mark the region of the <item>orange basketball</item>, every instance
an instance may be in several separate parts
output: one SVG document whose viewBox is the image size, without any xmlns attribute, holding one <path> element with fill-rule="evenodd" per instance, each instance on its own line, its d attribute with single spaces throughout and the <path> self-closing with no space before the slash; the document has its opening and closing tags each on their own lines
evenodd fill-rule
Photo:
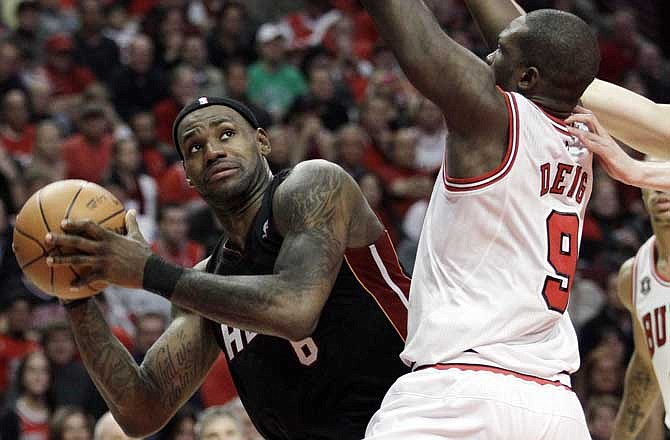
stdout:
<svg viewBox="0 0 670 440">
<path fill-rule="evenodd" d="M 86 273 L 77 271 L 71 266 L 59 266 L 49 267 L 46 263 L 46 257 L 53 255 L 67 255 L 73 253 L 64 248 L 45 245 L 44 238 L 48 232 L 63 233 L 60 226 L 62 219 L 89 219 L 108 229 L 123 234 L 125 230 L 125 211 L 123 205 L 114 195 L 104 188 L 96 184 L 82 180 L 63 180 L 47 185 L 31 196 L 22 208 L 17 217 L 13 237 L 13 247 L 18 263 L 25 274 L 38 288 L 46 293 L 66 299 L 76 299 L 90 296 L 105 288 L 107 283 L 96 283 L 81 288 L 76 292 L 70 292 L 71 283 Z"/>
</svg>

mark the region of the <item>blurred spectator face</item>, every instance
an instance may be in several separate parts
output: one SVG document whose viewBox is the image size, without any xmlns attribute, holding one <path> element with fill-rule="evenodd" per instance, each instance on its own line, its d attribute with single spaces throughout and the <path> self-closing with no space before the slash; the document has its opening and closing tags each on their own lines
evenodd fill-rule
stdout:
<svg viewBox="0 0 670 440">
<path fill-rule="evenodd" d="M 397 166 L 412 168 L 415 161 L 416 152 L 417 134 L 415 129 L 398 129 L 394 135 L 392 159 Z"/>
<path fill-rule="evenodd" d="M 244 26 L 244 9 L 239 5 L 231 3 L 225 6 L 222 12 L 220 23 L 220 28 L 225 34 L 233 36 L 239 35 L 242 31 Z"/>
<path fill-rule="evenodd" d="M 3 118 L 10 127 L 15 130 L 22 130 L 29 121 L 29 115 L 26 96 L 24 92 L 17 89 L 13 89 L 6 93 L 3 102 Z"/>
<path fill-rule="evenodd" d="M 82 118 L 79 125 L 79 130 L 85 138 L 91 142 L 97 142 L 105 135 L 107 128 L 107 120 L 105 116 L 101 114 L 92 114 L 94 115 L 89 115 Z"/>
<path fill-rule="evenodd" d="M 619 364 L 619 358 L 612 356 L 600 356 L 595 361 L 591 373 L 591 386 L 593 393 L 616 394 L 622 382 L 621 368 Z"/>
<path fill-rule="evenodd" d="M 91 30 L 96 30 L 101 29 L 104 24 L 104 16 L 100 5 L 99 0 L 83 0 L 80 4 L 80 15 L 81 25 L 84 29 Z"/>
<path fill-rule="evenodd" d="M 108 10 L 106 16 L 106 22 L 109 27 L 113 29 L 119 30 L 123 29 L 128 21 L 128 19 L 125 7 L 121 4 L 112 4 Z"/>
<path fill-rule="evenodd" d="M 160 223 L 160 227 L 161 239 L 166 242 L 169 246 L 178 246 L 184 243 L 187 238 L 188 226 L 186 213 L 185 209 L 179 206 L 165 207 L 163 213 Z"/>
<path fill-rule="evenodd" d="M 85 416 L 81 413 L 73 413 L 66 418 L 63 423 L 62 440 L 90 440 L 92 436 Z"/>
<path fill-rule="evenodd" d="M 369 173 L 362 176 L 359 181 L 359 185 L 363 194 L 371 207 L 376 208 L 380 206 L 382 201 L 383 194 L 380 180 L 377 176 L 371 173 Z"/>
<path fill-rule="evenodd" d="M 141 158 L 138 146 L 134 139 L 124 139 L 117 142 L 115 154 L 116 154 L 115 163 L 117 167 L 120 171 L 133 173 L 138 171 L 141 163 Z"/>
<path fill-rule="evenodd" d="M 16 299 L 9 308 L 7 316 L 8 322 L 7 321 L 9 333 L 15 335 L 24 335 L 30 328 L 30 320 L 31 308 L 29 302 L 25 299 Z"/>
<path fill-rule="evenodd" d="M 360 165 L 366 148 L 366 138 L 362 130 L 358 126 L 351 125 L 343 127 L 339 132 L 336 145 L 339 150 L 339 162 L 344 165 L 352 167 Z"/>
<path fill-rule="evenodd" d="M 22 379 L 25 392 L 33 396 L 43 396 L 47 391 L 50 385 L 50 373 L 48 361 L 45 355 L 42 352 L 38 351 L 27 355 L 27 357 Z"/>
<path fill-rule="evenodd" d="M 237 422 L 230 416 L 223 415 L 213 419 L 203 427 L 200 437 L 200 440 L 244 440 L 241 430 Z"/>
<path fill-rule="evenodd" d="M 286 41 L 282 37 L 278 37 L 274 39 L 262 44 L 261 47 L 261 55 L 264 60 L 272 64 L 278 64 L 282 61 L 284 54 Z"/>
<path fill-rule="evenodd" d="M 149 349 L 162 334 L 165 331 L 166 323 L 162 316 L 151 314 L 141 315 L 138 319 L 135 341 L 136 350 L 142 353 L 146 353 Z"/>
<path fill-rule="evenodd" d="M 7 41 L 0 44 L 0 80 L 6 79 L 17 73 L 19 69 L 19 51 L 15 45 Z"/>
<path fill-rule="evenodd" d="M 153 44 L 148 37 L 144 35 L 140 35 L 135 38 L 129 46 L 128 57 L 128 64 L 131 69 L 138 73 L 147 73 L 152 67 L 154 60 Z"/>
<path fill-rule="evenodd" d="M 190 417 L 182 419 L 176 432 L 172 438 L 172 440 L 195 440 L 195 433 L 194 429 L 195 425 L 195 421 Z"/>
<path fill-rule="evenodd" d="M 182 34 L 184 30 L 184 20 L 182 12 L 179 8 L 170 8 L 165 15 L 161 23 L 160 27 L 161 35 L 164 37 L 171 34 L 175 33 Z"/>
<path fill-rule="evenodd" d="M 44 158 L 49 160 L 56 161 L 60 160 L 63 139 L 60 130 L 57 125 L 46 120 L 37 127 L 35 137 L 35 153 Z"/>
<path fill-rule="evenodd" d="M 601 396 L 593 399 L 589 402 L 588 417 L 587 422 L 590 434 L 594 440 L 610 440 L 612 433 L 619 402 L 614 397 L 608 396 Z"/>
<path fill-rule="evenodd" d="M 443 128 L 445 125 L 442 112 L 437 105 L 426 99 L 422 100 L 422 101 L 417 114 L 417 124 L 424 132 L 432 133 Z"/>
<path fill-rule="evenodd" d="M 289 132 L 287 128 L 282 126 L 275 126 L 270 129 L 268 133 L 271 143 L 271 152 L 267 159 L 279 168 L 288 167 L 290 158 L 289 157 L 290 150 L 289 137 Z"/>
<path fill-rule="evenodd" d="M 27 31 L 34 32 L 37 30 L 39 22 L 39 10 L 37 5 L 29 7 L 19 8 L 17 15 L 17 27 L 22 30 Z"/>
<path fill-rule="evenodd" d="M 309 87 L 310 91 L 314 97 L 321 101 L 327 101 L 333 98 L 334 94 L 334 86 L 328 70 L 316 68 L 311 71 Z"/>
<path fill-rule="evenodd" d="M 390 121 L 389 109 L 393 106 L 386 100 L 374 97 L 375 98 L 370 98 L 364 107 L 361 117 L 361 123 L 369 133 L 377 133 L 387 129 Z"/>
<path fill-rule="evenodd" d="M 233 63 L 227 68 L 226 83 L 226 87 L 229 95 L 234 97 L 246 95 L 247 85 L 247 80 L 246 69 L 244 65 L 240 63 Z"/>
<path fill-rule="evenodd" d="M 156 138 L 155 129 L 155 121 L 153 115 L 147 112 L 145 113 L 139 113 L 133 116 L 132 121 L 132 127 L 134 134 L 140 145 L 149 145 L 154 143 Z"/>
<path fill-rule="evenodd" d="M 183 66 L 176 69 L 171 86 L 171 90 L 174 97 L 177 102 L 182 105 L 186 105 L 192 101 L 197 97 L 197 85 L 194 73 L 192 69 L 188 67 Z"/>
<path fill-rule="evenodd" d="M 630 44 L 637 39 L 637 26 L 636 17 L 630 9 L 619 9 L 614 13 L 613 22 L 613 32 L 617 39 L 617 40 L 626 42 Z"/>
<path fill-rule="evenodd" d="M 599 175 L 598 178 L 591 201 L 591 208 L 592 212 L 602 219 L 609 219 L 616 218 L 619 214 L 621 210 L 616 185 L 612 179 L 604 175 Z"/>
<path fill-rule="evenodd" d="M 69 329 L 57 329 L 59 330 L 54 330 L 49 334 L 44 346 L 45 352 L 50 361 L 55 365 L 60 366 L 66 365 L 73 360 L 76 354 L 76 346 L 72 335 Z"/>
<path fill-rule="evenodd" d="M 29 92 L 30 94 L 30 98 L 34 112 L 39 115 L 51 115 L 51 93 L 52 93 L 50 85 L 48 81 L 38 80 L 31 83 Z"/>
<path fill-rule="evenodd" d="M 195 36 L 190 36 L 186 38 L 182 51 L 182 58 L 186 63 L 195 68 L 201 67 L 205 65 L 207 60 L 207 52 L 205 42 L 201 37 Z"/>
</svg>

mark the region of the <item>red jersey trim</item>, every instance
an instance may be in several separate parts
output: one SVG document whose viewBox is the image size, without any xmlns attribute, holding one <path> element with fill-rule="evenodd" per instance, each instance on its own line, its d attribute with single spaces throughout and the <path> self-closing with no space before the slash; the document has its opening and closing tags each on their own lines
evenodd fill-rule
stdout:
<svg viewBox="0 0 670 440">
<path fill-rule="evenodd" d="M 478 190 L 491 185 L 500 180 L 508 174 L 516 158 L 519 146 L 519 123 L 518 108 L 515 97 L 511 94 L 498 89 L 504 96 L 509 117 L 509 140 L 505 156 L 499 166 L 493 170 L 483 175 L 470 178 L 454 178 L 447 175 L 446 152 L 443 164 L 443 179 L 445 187 L 448 191 L 459 192 Z"/>
<path fill-rule="evenodd" d="M 533 101 L 529 100 L 537 109 L 549 119 L 552 125 L 556 130 L 565 135 L 571 136 L 570 132 L 567 130 L 567 126 L 565 123 L 565 121 L 548 113 L 541 107 L 535 103 Z"/>
<path fill-rule="evenodd" d="M 404 342 L 407 338 L 407 311 L 409 298 L 410 278 L 404 274 L 387 231 L 374 243 L 365 247 L 347 249 L 344 258 L 346 263 L 354 276 L 362 287 L 373 298 Z"/>
<path fill-rule="evenodd" d="M 652 243 L 651 242 L 652 250 L 650 253 L 651 259 L 651 264 L 653 268 L 652 272 L 659 283 L 665 286 L 670 286 L 670 279 L 664 276 L 659 272 L 656 264 L 657 250 L 655 245 L 656 243 L 655 236 Z"/>
<path fill-rule="evenodd" d="M 513 376 L 526 381 L 537 383 L 541 385 L 550 385 L 564 388 L 568 390 L 572 391 L 571 387 L 557 380 L 554 381 L 509 370 L 485 365 L 471 364 L 436 364 L 417 368 L 416 370 L 429 368 L 441 370 L 457 369 L 463 371 L 484 371 L 506 375 Z"/>
</svg>

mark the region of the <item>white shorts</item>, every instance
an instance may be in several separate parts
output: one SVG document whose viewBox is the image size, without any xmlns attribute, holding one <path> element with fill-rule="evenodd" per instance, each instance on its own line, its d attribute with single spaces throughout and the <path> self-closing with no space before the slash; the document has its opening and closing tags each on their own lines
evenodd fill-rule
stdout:
<svg viewBox="0 0 670 440">
<path fill-rule="evenodd" d="M 366 430 L 366 439 L 381 440 L 430 440 L 445 439 L 504 440 L 586 440 L 590 438 L 582 408 L 575 394 L 567 387 L 527 377 L 521 378 L 508 374 L 483 370 L 450 368 L 446 369 L 427 368 L 404 375 L 397 380 L 387 393 L 379 409 L 372 418 Z"/>
</svg>

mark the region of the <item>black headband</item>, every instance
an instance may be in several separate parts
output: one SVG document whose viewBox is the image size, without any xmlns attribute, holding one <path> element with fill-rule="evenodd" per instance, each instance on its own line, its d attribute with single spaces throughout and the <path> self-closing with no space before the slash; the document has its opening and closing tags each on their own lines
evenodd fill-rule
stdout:
<svg viewBox="0 0 670 440">
<path fill-rule="evenodd" d="M 178 125 L 187 115 L 196 110 L 213 105 L 219 105 L 228 107 L 234 110 L 239 114 L 255 129 L 260 128 L 260 126 L 253 112 L 244 104 L 236 100 L 223 97 L 199 97 L 181 110 L 175 119 L 172 131 L 174 144 L 182 160 L 184 159 L 183 155 L 180 148 L 178 137 Z"/>
</svg>

